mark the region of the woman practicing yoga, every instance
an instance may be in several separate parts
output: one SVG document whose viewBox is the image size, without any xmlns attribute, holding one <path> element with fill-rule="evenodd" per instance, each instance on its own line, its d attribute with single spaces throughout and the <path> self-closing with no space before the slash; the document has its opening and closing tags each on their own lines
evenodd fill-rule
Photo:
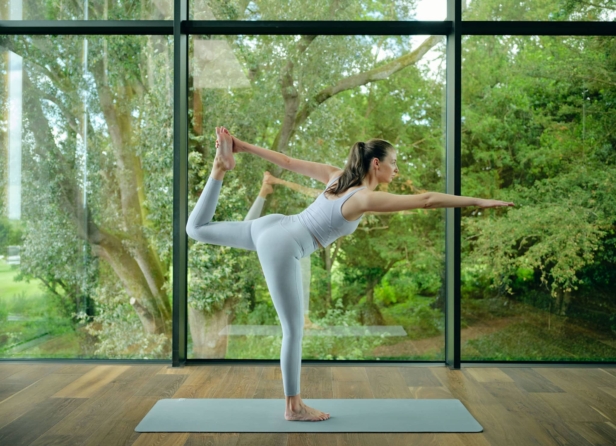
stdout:
<svg viewBox="0 0 616 446">
<path fill-rule="evenodd" d="M 283 335 L 280 359 L 284 391 L 286 399 L 285 420 L 318 421 L 329 419 L 329 414 L 306 406 L 300 396 L 300 381 L 303 326 L 302 283 L 300 259 L 309 255 L 320 247 L 327 246 L 341 236 L 351 234 L 357 227 L 364 212 L 393 212 L 412 209 L 478 206 L 483 208 L 513 206 L 513 203 L 432 192 L 414 195 L 400 195 L 373 191 L 381 183 L 390 183 L 398 171 L 396 163 L 396 150 L 389 142 L 378 139 L 355 143 L 352 147 L 344 169 L 325 164 L 295 159 L 278 152 L 258 147 L 233 137 L 224 127 L 216 127 L 217 149 L 212 171 L 201 195 L 187 222 L 187 234 L 196 241 L 256 251 L 276 310 L 281 322 Z M 327 185 L 325 190 L 307 209 L 295 215 L 270 214 L 250 221 L 212 222 L 225 172 L 235 167 L 234 153 L 241 152 L 255 154 L 284 168 L 316 179 Z"/>
</svg>

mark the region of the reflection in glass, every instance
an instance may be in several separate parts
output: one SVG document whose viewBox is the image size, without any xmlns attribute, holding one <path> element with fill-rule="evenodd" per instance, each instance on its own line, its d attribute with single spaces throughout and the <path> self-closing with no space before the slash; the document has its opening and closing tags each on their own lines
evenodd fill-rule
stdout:
<svg viewBox="0 0 616 446">
<path fill-rule="evenodd" d="M 462 195 L 489 196 L 516 203 L 516 207 L 508 210 L 463 210 L 462 296 L 462 360 L 614 361 L 616 357 L 616 326 L 614 292 L 616 288 L 615 239 L 613 227 L 616 210 L 616 140 L 614 136 L 616 87 L 614 37 L 489 37 L 469 37 L 463 44 L 463 64 Z"/>
<path fill-rule="evenodd" d="M 242 140 L 298 158 L 341 167 L 353 142 L 376 137 L 390 140 L 397 149 L 399 174 L 387 191 L 402 194 L 444 190 L 444 46 L 442 37 L 220 36 L 191 38 L 190 100 L 189 209 L 193 209 L 209 175 L 214 155 L 215 127 L 223 125 Z M 357 231 L 306 257 L 301 265 L 304 322 L 303 359 L 408 359 L 443 360 L 443 298 L 444 211 L 433 210 L 364 215 Z M 257 258 L 253 251 L 189 242 L 189 358 L 279 359 L 282 331 Z M 326 186 L 310 178 L 277 167 L 257 157 L 242 153 L 236 157 L 236 168 L 226 174 L 213 221 L 242 221 L 276 213 L 291 215 L 303 211 Z"/>
<path fill-rule="evenodd" d="M 194 88 L 233 88 L 250 87 L 250 83 L 232 50 L 229 44 L 226 40 L 200 40 L 194 39 L 194 46 L 195 47 L 193 64 L 194 70 Z"/>
<path fill-rule="evenodd" d="M 4 0 L 0 5 L 0 20 L 155 20 L 173 20 L 173 0 L 56 0 L 52 2 L 45 0 Z"/>
<path fill-rule="evenodd" d="M 172 45 L 167 37 L 151 36 L 78 37 L 68 36 L 21 36 L 2 39 L 0 92 L 3 106 L 0 121 L 2 147 L 7 147 L 0 157 L 1 178 L 0 237 L 0 357 L 42 357 L 169 358 L 171 347 L 171 293 L 168 287 L 171 252 L 172 95 L 171 82 Z"/>
</svg>

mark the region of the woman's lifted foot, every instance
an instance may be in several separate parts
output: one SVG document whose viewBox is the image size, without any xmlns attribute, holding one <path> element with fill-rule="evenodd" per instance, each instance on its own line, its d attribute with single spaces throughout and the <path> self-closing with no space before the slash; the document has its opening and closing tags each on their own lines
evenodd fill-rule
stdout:
<svg viewBox="0 0 616 446">
<path fill-rule="evenodd" d="M 330 417 L 329 413 L 325 413 L 310 407 L 304 404 L 299 395 L 285 398 L 287 399 L 285 414 L 285 419 L 289 421 L 321 421 L 329 419 Z"/>
<path fill-rule="evenodd" d="M 232 170 L 235 166 L 235 161 L 233 155 L 233 140 L 230 134 L 222 127 L 216 127 L 216 133 L 217 137 L 216 146 L 216 158 L 218 158 L 222 165 L 225 170 Z"/>
</svg>

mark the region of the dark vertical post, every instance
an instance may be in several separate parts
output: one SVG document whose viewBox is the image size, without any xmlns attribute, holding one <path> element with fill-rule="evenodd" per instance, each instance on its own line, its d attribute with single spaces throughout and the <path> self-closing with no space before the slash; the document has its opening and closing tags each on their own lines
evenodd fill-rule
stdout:
<svg viewBox="0 0 616 446">
<path fill-rule="evenodd" d="M 177 367 L 185 364 L 187 355 L 187 236 L 185 228 L 188 215 L 188 85 L 188 35 L 181 32 L 181 23 L 188 20 L 188 0 L 174 0 L 174 150 L 173 179 L 173 309 L 172 366 Z"/>
<path fill-rule="evenodd" d="M 452 30 L 447 37 L 446 121 L 446 192 L 450 194 L 461 195 L 461 33 L 460 28 L 462 8 L 462 0 L 448 0 L 448 15 L 447 19 L 453 22 Z M 445 362 L 452 369 L 460 369 L 461 343 L 460 339 L 461 315 L 460 269 L 461 265 L 461 215 L 460 208 L 448 208 L 446 212 L 446 285 Z"/>
</svg>

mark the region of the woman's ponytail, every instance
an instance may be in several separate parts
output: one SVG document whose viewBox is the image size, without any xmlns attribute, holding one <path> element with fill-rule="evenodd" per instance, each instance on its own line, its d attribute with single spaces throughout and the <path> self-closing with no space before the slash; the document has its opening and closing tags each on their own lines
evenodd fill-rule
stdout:
<svg viewBox="0 0 616 446">
<path fill-rule="evenodd" d="M 390 142 L 380 139 L 371 139 L 365 142 L 356 142 L 352 147 L 341 177 L 335 185 L 330 186 L 326 191 L 336 195 L 345 191 L 349 188 L 357 185 L 361 185 L 364 178 L 368 173 L 372 159 L 378 158 L 382 163 L 387 155 L 387 151 L 393 147 Z"/>
</svg>

